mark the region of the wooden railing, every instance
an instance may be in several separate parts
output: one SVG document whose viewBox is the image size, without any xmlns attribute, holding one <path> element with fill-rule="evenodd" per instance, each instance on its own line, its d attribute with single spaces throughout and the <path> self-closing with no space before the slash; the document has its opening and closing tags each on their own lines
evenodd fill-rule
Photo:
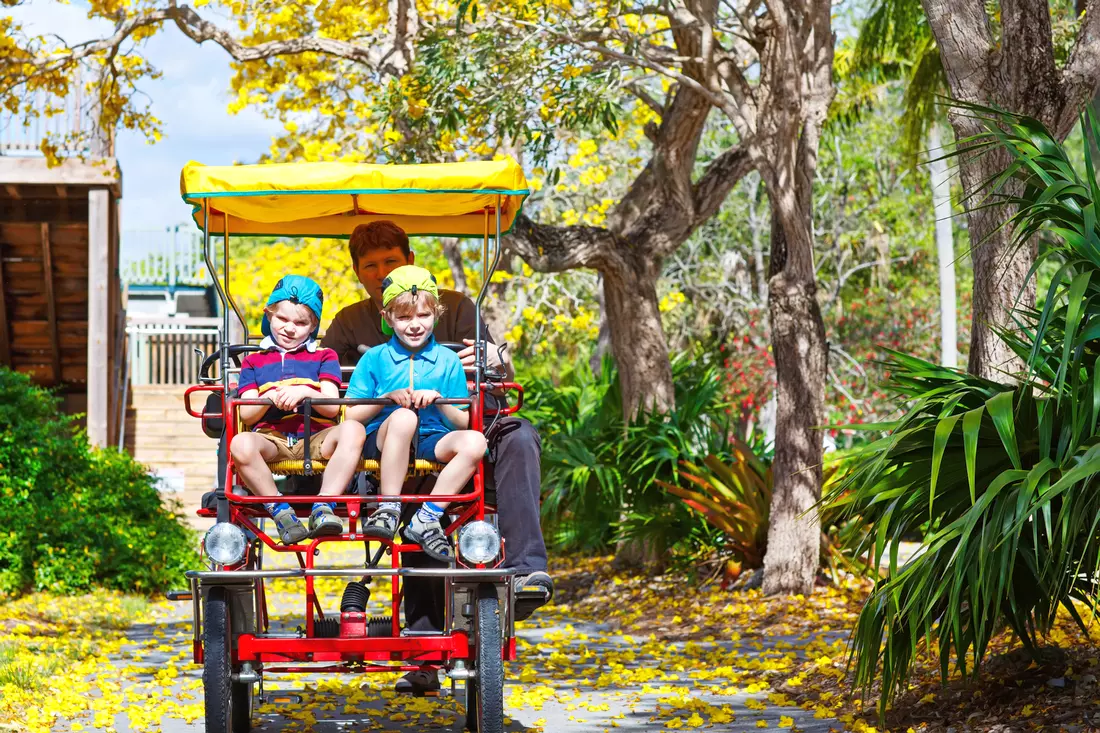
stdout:
<svg viewBox="0 0 1100 733">
<path fill-rule="evenodd" d="M 218 349 L 220 318 L 129 318 L 127 325 L 130 382 L 133 386 L 159 384 L 169 385 L 192 384 L 197 382 L 200 359 Z M 196 348 L 203 354 L 201 358 L 196 352 Z"/>
</svg>

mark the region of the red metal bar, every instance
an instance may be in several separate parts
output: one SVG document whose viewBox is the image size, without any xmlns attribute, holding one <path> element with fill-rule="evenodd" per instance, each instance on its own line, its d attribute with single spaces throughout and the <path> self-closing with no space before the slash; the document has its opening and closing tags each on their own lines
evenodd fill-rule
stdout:
<svg viewBox="0 0 1100 733">
<path fill-rule="evenodd" d="M 243 634 L 237 639 L 238 661 L 256 661 L 261 654 L 275 654 L 283 656 L 289 660 L 340 661 L 344 659 L 343 655 L 363 655 L 364 659 L 387 659 L 388 655 L 401 654 L 400 662 L 408 660 L 408 654 L 430 654 L 434 652 L 461 658 L 469 657 L 469 643 L 465 632 L 456 632 L 450 635 L 384 638 L 295 638 L 258 638 L 252 634 Z"/>
<path fill-rule="evenodd" d="M 396 574 L 391 577 L 391 632 L 394 637 L 400 636 L 400 606 L 402 593 L 401 591 L 399 575 Z M 401 566 L 401 551 L 391 545 L 391 567 L 398 570 Z"/>
<path fill-rule="evenodd" d="M 360 664 L 353 662 L 341 665 L 316 666 L 278 665 L 264 667 L 264 673 L 333 673 L 337 674 L 352 673 L 397 672 L 417 671 L 425 668 L 421 665 Z"/>
<path fill-rule="evenodd" d="M 197 418 L 221 418 L 224 413 L 224 399 L 223 402 L 223 413 L 209 413 L 205 412 L 205 405 L 202 412 L 198 413 L 193 410 L 191 406 L 190 397 L 193 393 L 200 392 L 222 392 L 222 385 L 192 385 L 186 389 L 184 395 L 185 411 L 191 416 Z"/>
<path fill-rule="evenodd" d="M 498 389 L 506 391 L 516 391 L 518 398 L 517 404 L 502 408 L 498 408 L 495 412 L 499 415 L 511 415 L 517 412 L 522 408 L 524 397 L 524 389 L 519 383 L 511 382 L 503 382 L 499 383 L 486 383 L 481 385 L 482 391 L 484 392 L 489 390 Z"/>
</svg>

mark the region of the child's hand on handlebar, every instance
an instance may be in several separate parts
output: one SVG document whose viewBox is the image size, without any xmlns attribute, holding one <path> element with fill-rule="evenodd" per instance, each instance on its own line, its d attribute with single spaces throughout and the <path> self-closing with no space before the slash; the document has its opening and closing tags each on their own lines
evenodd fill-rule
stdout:
<svg viewBox="0 0 1100 733">
<path fill-rule="evenodd" d="M 391 400 L 399 406 L 402 407 L 408 408 L 412 407 L 413 392 L 408 388 L 402 388 L 385 395 L 385 397 Z"/>
<path fill-rule="evenodd" d="M 267 393 L 265 396 L 269 397 L 277 408 L 286 411 L 295 411 L 303 400 L 309 397 L 321 396 L 318 391 L 305 385 L 280 385 Z"/>
<path fill-rule="evenodd" d="M 421 408 L 429 406 L 437 400 L 441 398 L 441 394 L 437 391 L 428 389 L 416 390 L 412 393 L 412 407 Z"/>
</svg>

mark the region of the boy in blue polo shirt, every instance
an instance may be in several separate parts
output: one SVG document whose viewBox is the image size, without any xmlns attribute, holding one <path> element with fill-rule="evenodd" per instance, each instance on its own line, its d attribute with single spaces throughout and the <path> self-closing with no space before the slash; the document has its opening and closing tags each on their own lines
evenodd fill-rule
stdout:
<svg viewBox="0 0 1100 733">
<path fill-rule="evenodd" d="M 342 377 L 338 357 L 332 349 L 320 348 L 316 339 L 323 301 L 322 289 L 308 278 L 290 274 L 278 281 L 265 307 L 261 329 L 265 337 L 260 345 L 263 349 L 243 358 L 238 385 L 239 395 L 242 399 L 269 398 L 274 405 L 240 405 L 239 418 L 252 430 L 235 435 L 230 446 L 234 466 L 243 483 L 256 495 L 279 497 L 268 461 L 304 459 L 304 417 L 299 408 L 305 398 L 338 397 Z M 336 424 L 340 406 L 313 406 L 310 421 L 320 429 L 310 431 L 310 458 L 328 460 L 320 492 L 323 497 L 341 495 L 356 469 L 365 437 L 362 425 L 351 420 Z M 338 534 L 344 529 L 330 502 L 314 503 L 308 529 L 301 523 L 288 503 L 274 500 L 264 505 L 274 520 L 283 544 L 294 544 L 310 537 Z"/>
<path fill-rule="evenodd" d="M 418 437 L 416 458 L 447 463 L 439 475 L 431 494 L 445 497 L 459 493 L 475 471 L 487 447 L 483 433 L 466 429 L 470 421 L 466 406 L 435 404 L 438 399 L 468 398 L 466 377 L 458 355 L 437 343 L 432 332 L 442 311 L 435 279 L 427 270 L 410 265 L 396 268 L 383 283 L 383 332 L 393 335 L 390 341 L 368 350 L 359 361 L 349 383 L 346 398 L 390 398 L 394 406 L 360 405 L 349 407 L 345 419 L 367 422 L 365 457 L 380 460 L 380 493 L 384 496 L 398 496 L 403 485 L 413 438 Z M 451 544 L 440 523 L 447 501 L 425 502 L 403 529 L 404 538 L 421 545 L 427 555 L 446 563 L 454 558 Z M 364 523 L 363 534 L 392 541 L 400 518 L 400 501 L 382 501 Z"/>
</svg>

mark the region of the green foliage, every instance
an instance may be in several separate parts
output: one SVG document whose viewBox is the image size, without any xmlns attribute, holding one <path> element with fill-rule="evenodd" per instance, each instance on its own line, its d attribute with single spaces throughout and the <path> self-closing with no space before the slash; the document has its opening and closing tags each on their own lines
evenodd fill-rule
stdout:
<svg viewBox="0 0 1100 733">
<path fill-rule="evenodd" d="M 762 568 L 767 546 L 773 485 L 771 454 L 757 452 L 754 447 L 732 438 L 732 456 L 728 463 L 709 455 L 700 465 L 684 460 L 680 461 L 679 485 L 657 480 L 659 485 L 704 517 L 722 535 L 707 546 L 736 558 L 739 569 Z M 866 542 L 870 526 L 861 518 L 844 516 L 842 511 L 829 507 L 821 515 L 821 561 L 823 567 L 836 582 L 842 572 L 862 576 L 870 575 L 872 566 L 867 556 Z M 824 465 L 823 482 L 826 489 L 848 471 L 849 456 L 843 453 L 832 453 Z"/>
<path fill-rule="evenodd" d="M 728 465 L 714 456 L 707 456 L 699 466 L 689 461 L 680 461 L 679 478 L 692 488 L 657 480 L 658 484 L 683 500 L 688 506 L 701 514 L 725 535 L 727 549 L 733 552 L 747 569 L 762 567 L 767 540 L 773 484 L 771 468 L 754 455 L 750 447 L 734 440 L 733 459 Z"/>
<path fill-rule="evenodd" d="M 59 413 L 59 399 L 31 383 L 28 377 L 0 367 L 0 516 L 4 516 L 4 528 L 0 535 L 0 593 L 17 594 L 31 589 L 72 592 L 95 586 L 149 592 L 180 581 L 181 573 L 196 562 L 191 532 L 163 507 L 155 485 L 143 467 L 123 452 L 91 450 L 75 419 Z"/>
<path fill-rule="evenodd" d="M 993 635 L 1008 625 L 1033 653 L 1061 607 L 1082 624 L 1075 601 L 1095 608 L 1098 598 L 1095 576 L 1100 569 L 1100 447 L 1096 438 L 1100 412 L 1100 276 L 1100 239 L 1095 210 L 1100 194 L 1089 159 L 1083 176 L 1076 171 L 1065 151 L 1037 121 L 969 105 L 964 111 L 981 119 L 989 132 L 959 145 L 977 152 L 1001 145 L 1013 155 L 1010 168 L 991 182 L 995 196 L 984 205 L 997 205 L 1002 184 L 1013 178 L 1022 183 L 1022 194 L 1008 200 L 1020 207 L 1011 221 L 1016 246 L 1025 246 L 1040 229 L 1058 235 L 1061 241 L 1040 251 L 1035 267 L 1058 265 L 1040 310 L 1020 307 L 1014 313 L 1019 329 L 999 334 L 1028 364 L 1017 385 L 1004 385 L 933 365 L 921 359 L 895 354 L 889 367 L 894 376 L 889 391 L 912 406 L 892 428 L 887 436 L 871 444 L 850 474 L 827 498 L 833 508 L 873 523 L 876 563 L 889 552 L 889 577 L 877 584 L 860 616 L 852 646 L 857 682 L 866 691 L 881 681 L 880 711 L 907 682 L 918 647 L 925 638 L 936 645 L 944 678 L 954 664 L 964 675 L 978 670 Z M 896 554 L 897 540 L 923 526 L 929 527 L 920 554 L 901 565 Z"/>
<path fill-rule="evenodd" d="M 556 548 L 588 550 L 604 548 L 616 541 L 634 539 L 658 555 L 692 538 L 701 521 L 679 502 L 671 502 L 657 482 L 674 480 L 680 459 L 698 460 L 712 453 L 724 459 L 730 458 L 728 409 L 722 399 L 716 368 L 697 355 L 682 354 L 672 359 L 673 379 L 676 389 L 676 410 L 671 414 L 643 413 L 629 426 L 623 420 L 618 379 L 609 359 L 595 376 L 585 362 L 562 374 L 556 383 L 548 379 L 528 380 L 528 415 L 542 434 L 543 510 L 549 543 Z"/>
</svg>

